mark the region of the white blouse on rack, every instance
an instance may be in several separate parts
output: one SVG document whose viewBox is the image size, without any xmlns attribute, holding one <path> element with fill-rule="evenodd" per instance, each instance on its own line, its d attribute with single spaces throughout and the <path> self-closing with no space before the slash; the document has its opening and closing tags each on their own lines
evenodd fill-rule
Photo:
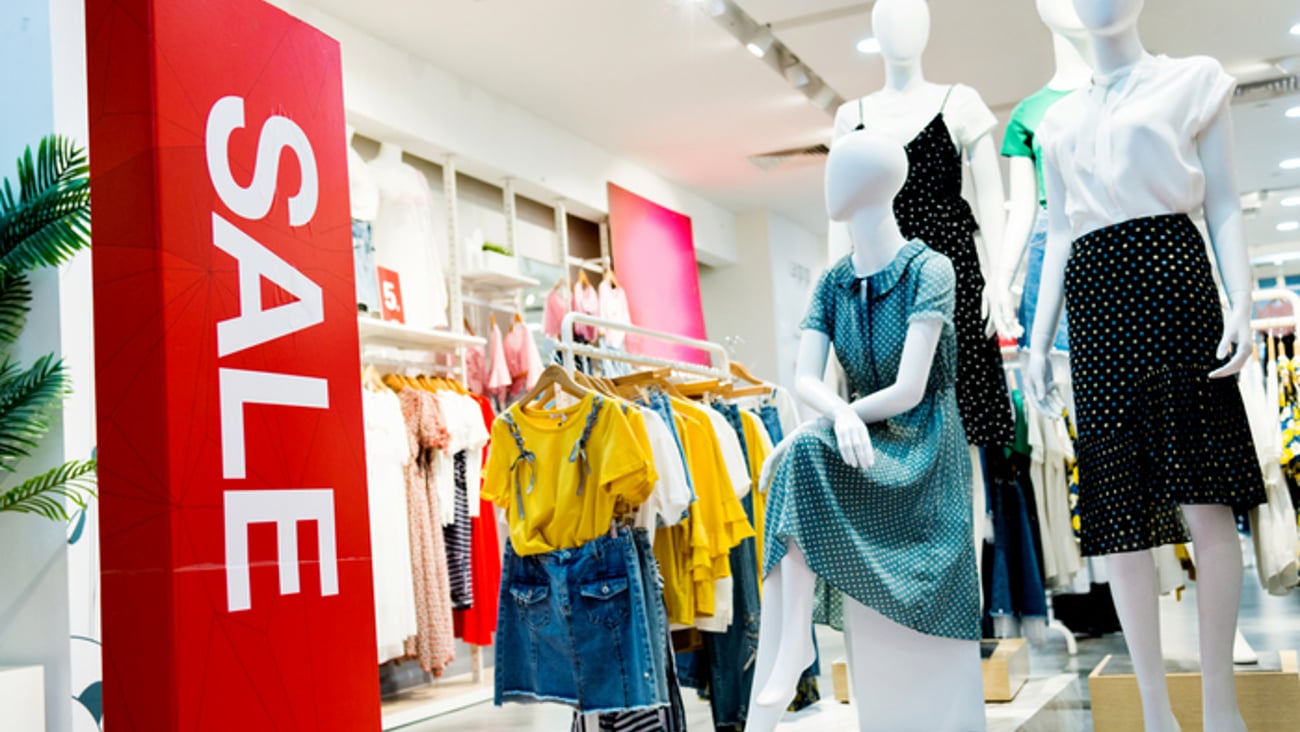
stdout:
<svg viewBox="0 0 1300 732">
<path fill-rule="evenodd" d="M 1038 130 L 1047 164 L 1060 173 L 1065 189 L 1065 211 L 1071 224 L 1073 238 L 1132 219 L 1174 213 L 1191 214 L 1202 206 L 1205 194 L 1205 176 L 1198 148 L 1198 138 L 1229 100 L 1237 83 L 1210 57 L 1171 58 L 1146 54 L 1134 64 L 1107 75 L 1095 75 L 1092 85 L 1067 96 L 1049 110 Z"/>
</svg>

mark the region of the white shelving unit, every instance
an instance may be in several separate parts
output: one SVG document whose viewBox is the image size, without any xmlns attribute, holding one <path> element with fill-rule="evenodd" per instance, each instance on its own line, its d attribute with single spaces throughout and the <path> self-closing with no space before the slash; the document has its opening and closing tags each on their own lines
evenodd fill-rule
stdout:
<svg viewBox="0 0 1300 732">
<path fill-rule="evenodd" d="M 491 271 L 467 272 L 461 274 L 461 281 L 464 290 L 485 294 L 510 294 L 527 288 L 539 286 L 541 282 L 535 278 Z"/>
<path fill-rule="evenodd" d="M 443 352 L 455 352 L 458 348 L 466 346 L 482 346 L 487 342 L 483 338 L 466 334 L 447 331 L 426 330 L 398 323 L 360 316 L 358 320 L 359 337 L 362 345 L 378 345 L 411 350 Z"/>
</svg>

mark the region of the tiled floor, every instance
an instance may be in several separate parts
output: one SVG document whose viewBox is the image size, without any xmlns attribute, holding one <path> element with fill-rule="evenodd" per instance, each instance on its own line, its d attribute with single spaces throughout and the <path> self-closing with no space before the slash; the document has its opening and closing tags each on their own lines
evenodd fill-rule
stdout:
<svg viewBox="0 0 1300 732">
<path fill-rule="evenodd" d="M 1063 639 L 1051 636 L 1044 646 L 1031 649 L 1031 680 L 1012 703 L 987 706 L 988 732 L 1086 732 L 1092 728 L 1086 676 L 1107 653 L 1124 653 L 1123 637 L 1117 635 L 1079 641 L 1077 656 L 1068 657 Z M 485 703 L 403 729 L 408 732 L 562 732 L 568 728 L 569 710 L 556 707 L 508 706 L 500 709 Z M 1265 595 L 1248 569 L 1240 626 L 1245 636 L 1257 650 L 1300 649 L 1300 593 L 1282 599 Z M 1196 599 L 1193 585 L 1180 602 L 1168 597 L 1162 600 L 1162 634 L 1167 656 L 1172 660 L 1196 656 Z M 825 700 L 811 709 L 796 715 L 789 715 L 780 728 L 781 732 L 845 730 L 857 726 L 854 707 Z M 687 693 L 689 729 L 703 732 L 712 729 L 708 706 Z M 839 634 L 819 627 L 819 641 L 824 659 L 833 660 L 843 655 L 843 639 Z M 822 664 L 829 674 L 820 682 L 824 697 L 831 697 L 830 663 Z"/>
</svg>

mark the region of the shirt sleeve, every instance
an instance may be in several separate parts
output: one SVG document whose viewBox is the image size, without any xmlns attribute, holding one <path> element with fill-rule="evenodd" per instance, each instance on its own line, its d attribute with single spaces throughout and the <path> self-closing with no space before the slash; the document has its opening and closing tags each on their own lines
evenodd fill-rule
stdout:
<svg viewBox="0 0 1300 732">
<path fill-rule="evenodd" d="M 1025 105 L 1023 101 L 1013 111 L 1004 134 L 1001 154 L 1006 157 L 1034 157 L 1033 144 L 1033 133 L 1024 123 Z"/>
<path fill-rule="evenodd" d="M 919 319 L 940 319 L 944 324 L 945 329 L 953 329 L 953 317 L 955 301 L 955 274 L 950 260 L 945 256 L 935 253 L 922 263 L 919 273 L 919 278 L 908 320 L 909 324 Z"/>
<path fill-rule="evenodd" d="M 950 121 L 950 127 L 965 155 L 983 137 L 994 129 L 998 120 L 977 92 L 969 86 L 958 84 L 953 90 L 945 110 L 945 120 Z"/>
<path fill-rule="evenodd" d="M 606 402 L 601 406 L 602 412 L 590 437 L 587 454 L 591 461 L 593 482 L 629 507 L 638 506 L 646 500 L 653 488 L 648 459 L 627 418 L 618 406 Z"/>
<path fill-rule="evenodd" d="M 1218 61 L 1209 57 L 1202 56 L 1186 59 L 1193 72 L 1189 76 L 1191 82 L 1184 92 L 1191 105 L 1190 116 L 1191 131 L 1192 136 L 1199 136 L 1215 120 L 1219 113 L 1229 102 L 1237 85 L 1237 79 L 1226 73 Z"/>
<path fill-rule="evenodd" d="M 831 268 L 823 273 L 814 289 L 807 313 L 800 327 L 805 330 L 816 330 L 828 336 L 833 336 L 833 324 L 835 317 L 835 309 L 832 295 Z"/>
<path fill-rule="evenodd" d="M 502 508 L 509 508 L 513 499 L 513 475 L 512 466 L 518 453 L 518 449 L 506 423 L 503 419 L 498 418 L 493 424 L 491 432 L 491 445 L 484 474 L 481 497 Z M 520 469 L 527 470 L 521 463 Z M 526 480 L 528 476 L 520 476 Z"/>
</svg>

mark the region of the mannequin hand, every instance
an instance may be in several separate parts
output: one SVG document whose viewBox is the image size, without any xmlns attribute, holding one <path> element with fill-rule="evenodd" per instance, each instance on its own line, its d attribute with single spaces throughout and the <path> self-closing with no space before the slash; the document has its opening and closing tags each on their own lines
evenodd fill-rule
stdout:
<svg viewBox="0 0 1300 732">
<path fill-rule="evenodd" d="M 985 325 L 985 337 L 992 337 L 997 331 L 997 324 L 995 319 L 997 314 L 996 309 L 997 299 L 992 284 L 986 284 L 981 294 L 981 317 L 984 321 Z"/>
<path fill-rule="evenodd" d="M 1046 414 L 1053 415 L 1061 415 L 1062 407 L 1052 376 L 1051 367 L 1046 351 L 1034 346 L 1030 351 L 1029 359 L 1024 373 L 1028 395 L 1037 408 Z"/>
<path fill-rule="evenodd" d="M 834 429 L 840 454 L 845 463 L 853 467 L 864 469 L 874 464 L 874 451 L 868 429 L 860 417 L 848 406 L 834 414 Z"/>
<path fill-rule="evenodd" d="M 1009 290 L 998 287 L 992 291 L 990 296 L 993 301 L 993 321 L 997 332 L 1002 338 L 1017 339 L 1023 335 L 1024 329 L 1018 321 L 1018 315 L 1014 300 Z"/>
<path fill-rule="evenodd" d="M 1250 324 L 1251 308 L 1248 301 L 1233 306 L 1224 322 L 1224 333 L 1217 350 L 1217 358 L 1224 359 L 1231 353 L 1233 357 L 1226 364 L 1210 373 L 1209 377 L 1213 379 L 1223 378 L 1237 374 L 1243 369 L 1252 351 L 1251 344 L 1252 337 Z"/>
</svg>

